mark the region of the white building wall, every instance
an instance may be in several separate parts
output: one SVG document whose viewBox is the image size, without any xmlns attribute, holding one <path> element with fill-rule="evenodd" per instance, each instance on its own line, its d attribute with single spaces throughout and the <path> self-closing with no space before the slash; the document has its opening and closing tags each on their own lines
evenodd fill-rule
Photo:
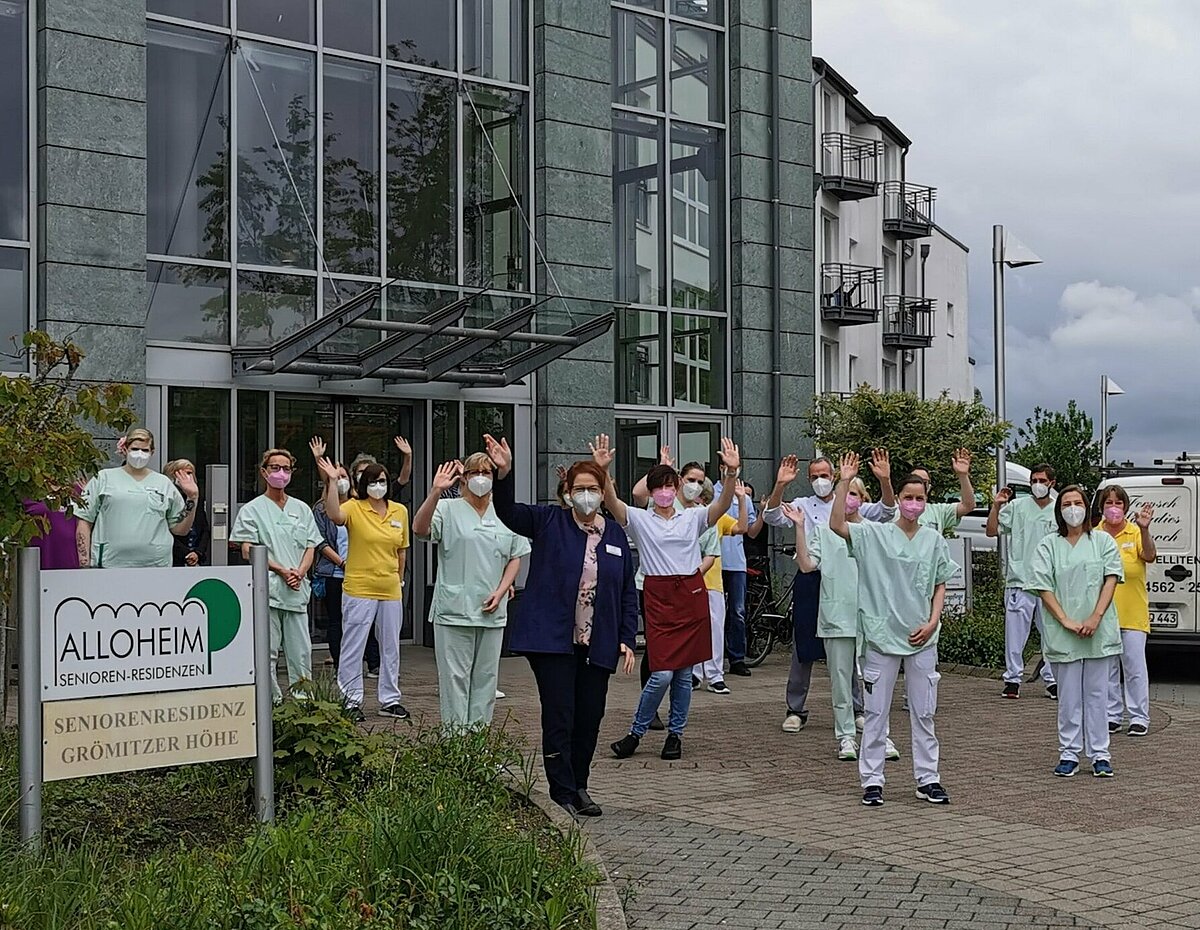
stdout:
<svg viewBox="0 0 1200 930">
<path fill-rule="evenodd" d="M 936 397 L 945 389 L 953 399 L 970 400 L 974 395 L 973 369 L 969 360 L 967 332 L 968 310 L 968 251 L 960 244 L 935 227 L 933 236 L 921 242 L 931 246 L 926 265 L 926 295 L 936 300 L 936 308 L 933 319 L 933 341 L 931 347 L 923 352 L 924 360 L 923 380 L 924 396 Z M 919 260 L 915 266 L 919 274 Z"/>
</svg>

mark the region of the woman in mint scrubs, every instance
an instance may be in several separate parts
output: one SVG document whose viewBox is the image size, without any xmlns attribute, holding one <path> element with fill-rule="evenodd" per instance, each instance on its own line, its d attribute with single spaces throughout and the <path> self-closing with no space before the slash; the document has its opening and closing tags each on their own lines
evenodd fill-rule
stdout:
<svg viewBox="0 0 1200 930">
<path fill-rule="evenodd" d="M 179 474 L 177 483 L 148 467 L 155 449 L 153 433 L 143 428 L 133 428 L 118 442 L 118 452 L 126 458 L 124 466 L 101 470 L 84 488 L 82 506 L 75 511 L 78 519 L 76 538 L 80 565 L 105 568 L 168 567 L 172 565 L 174 537 L 186 536 L 192 528 L 199 494 L 194 474 Z"/>
</svg>

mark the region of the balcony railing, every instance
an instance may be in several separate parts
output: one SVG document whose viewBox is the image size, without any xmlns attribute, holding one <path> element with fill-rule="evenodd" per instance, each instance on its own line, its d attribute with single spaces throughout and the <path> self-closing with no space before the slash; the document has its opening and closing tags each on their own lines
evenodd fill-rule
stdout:
<svg viewBox="0 0 1200 930">
<path fill-rule="evenodd" d="M 843 133 L 827 132 L 822 135 L 822 188 L 841 201 L 858 200 L 877 195 L 880 189 L 882 145 L 878 140 L 866 139 Z"/>
<path fill-rule="evenodd" d="M 878 267 L 826 262 L 822 267 L 821 307 L 823 320 L 840 326 L 869 324 L 877 322 L 881 304 L 881 291 L 882 269 Z"/>
<path fill-rule="evenodd" d="M 932 325 L 935 303 L 932 299 L 906 295 L 885 295 L 883 299 L 884 313 L 882 338 L 884 347 L 902 349 L 927 349 L 933 341 Z"/>
<path fill-rule="evenodd" d="M 935 222 L 935 204 L 937 192 L 935 188 L 901 181 L 887 181 L 883 187 L 884 201 L 883 230 L 901 239 L 912 239 L 930 236 Z"/>
</svg>

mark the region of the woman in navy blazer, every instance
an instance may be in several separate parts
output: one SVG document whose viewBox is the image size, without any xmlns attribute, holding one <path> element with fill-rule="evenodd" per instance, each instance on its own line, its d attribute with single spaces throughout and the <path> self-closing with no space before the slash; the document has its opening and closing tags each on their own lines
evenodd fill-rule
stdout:
<svg viewBox="0 0 1200 930">
<path fill-rule="evenodd" d="M 587 793 L 588 776 L 605 708 L 609 679 L 620 663 L 626 675 L 633 671 L 638 609 L 634 561 L 626 534 L 616 521 L 599 514 L 607 473 L 593 461 L 577 461 L 566 473 L 571 509 L 515 503 L 511 451 L 506 443 L 485 435 L 486 449 L 497 469 L 492 501 L 499 519 L 513 532 L 530 538 L 532 549 L 526 586 L 509 614 L 510 649 L 527 657 L 536 678 L 541 706 L 543 757 L 551 798 L 573 815 L 598 816 L 603 812 Z"/>
</svg>

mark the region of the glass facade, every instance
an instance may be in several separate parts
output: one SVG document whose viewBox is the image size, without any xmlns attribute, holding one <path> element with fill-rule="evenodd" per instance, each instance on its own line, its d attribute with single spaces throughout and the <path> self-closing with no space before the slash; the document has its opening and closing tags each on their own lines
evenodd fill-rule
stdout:
<svg viewBox="0 0 1200 930">
<path fill-rule="evenodd" d="M 26 366 L 19 345 L 31 322 L 32 265 L 31 250 L 31 192 L 30 161 L 32 106 L 29 73 L 31 42 L 30 0 L 0 0 L 0 371 L 24 371 Z"/>
<path fill-rule="evenodd" d="M 257 345 L 279 340 L 361 290 L 397 278 L 373 315 L 411 319 L 412 293 L 424 285 L 443 285 L 439 300 L 453 299 L 471 286 L 522 294 L 530 288 L 529 235 L 522 214 L 530 215 L 529 4 L 518 0 L 149 0 L 147 14 L 148 339 L 158 342 Z M 362 348 L 383 334 L 357 329 L 338 348 Z"/>
<path fill-rule="evenodd" d="M 630 305 L 618 317 L 615 401 L 619 405 L 679 410 L 727 411 L 728 365 L 726 108 L 724 6 L 721 0 L 642 0 L 612 3 L 612 32 L 615 298 Z M 665 360 L 670 339 L 670 364 Z"/>
</svg>

